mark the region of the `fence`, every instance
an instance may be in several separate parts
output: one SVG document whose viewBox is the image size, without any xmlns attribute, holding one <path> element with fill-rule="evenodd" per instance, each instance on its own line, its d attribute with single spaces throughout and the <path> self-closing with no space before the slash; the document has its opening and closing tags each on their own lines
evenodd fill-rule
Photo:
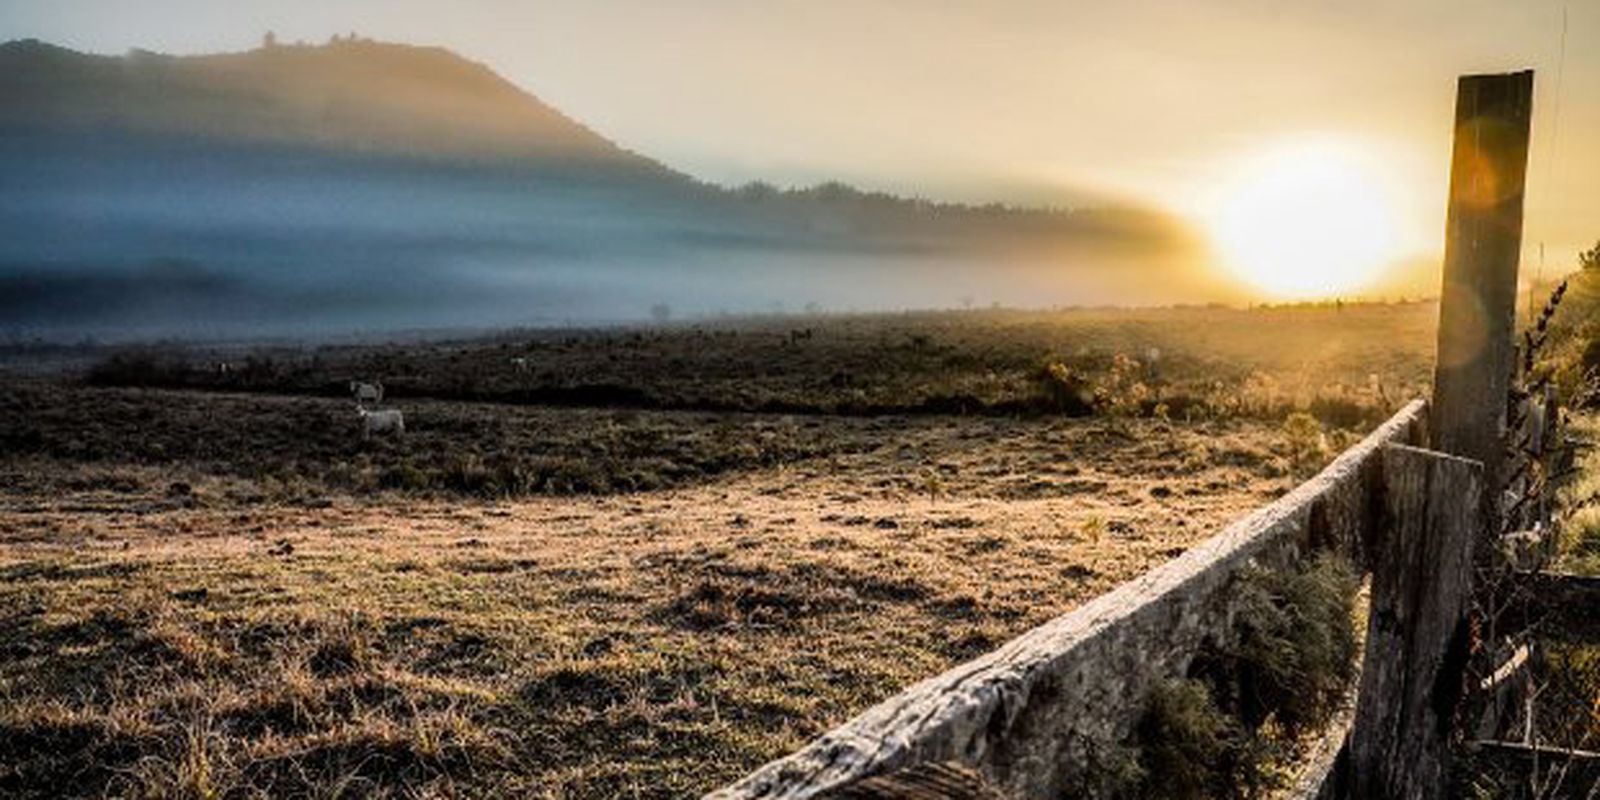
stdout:
<svg viewBox="0 0 1600 800">
<path fill-rule="evenodd" d="M 1484 574 L 1508 574 L 1490 562 L 1502 520 L 1527 516 L 1525 502 L 1508 514 L 1506 489 L 1520 485 L 1505 454 L 1509 427 L 1547 432 L 1545 414 L 1511 419 L 1506 399 L 1528 389 L 1513 384 L 1515 296 L 1533 73 L 1462 77 L 1458 93 L 1438 356 L 1432 404 L 1414 401 L 1307 483 L 1170 562 L 980 657 L 903 691 L 792 754 L 710 795 L 711 800 L 798 800 L 828 797 L 1064 797 L 1084 794 L 1102 757 L 1129 738 L 1154 685 L 1184 675 L 1206 647 L 1238 635 L 1232 587 L 1247 564 L 1285 564 L 1314 551 L 1335 552 L 1371 579 L 1369 626 L 1354 713 L 1328 734 L 1332 743 L 1299 790 L 1318 797 L 1417 798 L 1444 796 L 1466 726 L 1488 737 L 1470 748 L 1477 756 L 1537 771 L 1541 749 L 1530 735 L 1514 742 L 1497 740 L 1510 725 L 1532 717 L 1530 693 L 1515 689 L 1529 652 L 1482 634 L 1483 596 Z M 1596 624 L 1580 610 L 1527 598 L 1600 599 L 1597 583 L 1569 576 L 1525 575 L 1491 590 L 1521 598 L 1524 614 L 1537 607 L 1549 632 L 1592 637 Z M 1567 761 L 1600 773 L 1600 756 L 1568 750 Z M 1468 694 L 1474 669 L 1486 674 Z"/>
<path fill-rule="evenodd" d="M 1337 550 L 1363 566 L 1377 529 L 1384 447 L 1422 442 L 1425 404 L 1415 401 L 1305 484 L 1163 566 L 1025 634 L 997 650 L 915 686 L 873 708 L 801 750 L 712 795 L 717 798 L 816 798 L 866 778 L 926 763 L 956 762 L 978 771 L 989 785 L 1016 797 L 1065 797 L 1095 768 L 1096 756 L 1129 736 L 1151 685 L 1164 678 L 1183 675 L 1206 642 L 1228 639 L 1234 620 L 1227 590 L 1236 571 L 1255 560 L 1287 560 L 1314 549 Z"/>
</svg>

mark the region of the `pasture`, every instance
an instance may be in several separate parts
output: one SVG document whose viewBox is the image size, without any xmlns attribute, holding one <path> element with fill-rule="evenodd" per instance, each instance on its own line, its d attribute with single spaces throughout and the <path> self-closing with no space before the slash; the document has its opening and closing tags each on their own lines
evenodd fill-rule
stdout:
<svg viewBox="0 0 1600 800">
<path fill-rule="evenodd" d="M 10 374 L 0 397 L 0 789 L 7 795 L 400 796 L 680 797 L 709 790 L 798 745 L 904 686 L 967 659 L 1168 559 L 1301 480 L 1428 380 L 1431 305 L 1102 312 L 986 312 L 682 323 L 655 330 L 526 332 L 444 342 L 301 348 L 123 351 L 85 372 Z M 405 433 L 363 437 L 348 381 L 382 380 L 386 405 L 405 411 Z"/>
</svg>

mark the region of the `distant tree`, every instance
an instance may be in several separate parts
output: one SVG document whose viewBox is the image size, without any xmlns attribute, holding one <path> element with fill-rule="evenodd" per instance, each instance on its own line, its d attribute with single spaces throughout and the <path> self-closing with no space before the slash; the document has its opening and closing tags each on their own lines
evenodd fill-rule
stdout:
<svg viewBox="0 0 1600 800">
<path fill-rule="evenodd" d="M 779 194 L 779 190 L 772 184 L 764 181 L 753 181 L 742 186 L 738 190 L 739 195 L 744 199 L 758 201 L 769 199 L 775 197 Z"/>
<path fill-rule="evenodd" d="M 670 306 L 665 303 L 657 303 L 651 307 L 650 312 L 652 319 L 658 323 L 665 323 L 670 320 L 672 312 Z"/>
<path fill-rule="evenodd" d="M 860 193 L 852 187 L 839 181 L 830 181 L 816 185 L 811 190 L 819 200 L 829 203 L 834 203 L 856 198 Z"/>
<path fill-rule="evenodd" d="M 1579 261 L 1580 267 L 1584 270 L 1600 270 L 1600 241 L 1598 241 L 1593 248 L 1579 253 Z"/>
</svg>

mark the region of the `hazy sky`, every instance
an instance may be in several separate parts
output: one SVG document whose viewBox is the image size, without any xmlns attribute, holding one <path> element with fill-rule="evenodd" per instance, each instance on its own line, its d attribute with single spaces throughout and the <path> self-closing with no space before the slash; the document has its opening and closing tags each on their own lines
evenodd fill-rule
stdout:
<svg viewBox="0 0 1600 800">
<path fill-rule="evenodd" d="M 484 63 L 618 142 L 703 178 L 732 184 L 758 178 L 788 184 L 835 178 L 900 192 L 959 199 L 1070 203 L 1092 196 L 1133 198 L 1192 215 L 1210 201 L 1212 188 L 1264 149 L 1310 140 L 1339 141 L 1368 153 L 1392 185 L 1409 244 L 1420 252 L 1439 248 L 1455 77 L 1460 73 L 1533 67 L 1539 71 L 1527 234 L 1530 251 L 1548 241 L 1552 268 L 1570 263 L 1577 247 L 1600 236 L 1600 2 L 1445 0 L 1418 2 L 1219 0 L 1125 0 L 1102 2 L 867 0 L 582 0 L 551 2 L 378 0 L 243 2 L 201 0 L 8 0 L 0 5 L 0 37 L 35 37 L 90 51 L 119 53 L 136 46 L 175 54 L 247 49 L 270 28 L 284 41 L 317 41 L 352 30 L 373 38 L 443 45 Z"/>
</svg>

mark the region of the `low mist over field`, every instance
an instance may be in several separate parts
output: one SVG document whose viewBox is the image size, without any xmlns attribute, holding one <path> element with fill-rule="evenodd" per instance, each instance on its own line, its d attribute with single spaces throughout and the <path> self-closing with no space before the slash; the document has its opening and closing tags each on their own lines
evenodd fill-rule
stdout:
<svg viewBox="0 0 1600 800">
<path fill-rule="evenodd" d="M 731 189 L 703 183 L 610 142 L 484 68 L 448 51 L 350 39 L 319 46 L 269 45 L 241 54 L 179 58 L 138 51 L 122 57 L 91 56 L 31 40 L 0 45 L 0 205 L 0 316 L 14 332 L 168 335 L 222 335 L 612 321 L 659 315 L 813 309 L 860 310 L 1001 303 L 1039 305 L 1175 301 L 1217 295 L 1176 268 L 1193 254 L 1192 237 L 1176 220 L 1147 209 L 1116 207 L 1050 210 L 944 204 L 865 192 L 837 183 L 790 190 L 759 183 Z"/>
</svg>

